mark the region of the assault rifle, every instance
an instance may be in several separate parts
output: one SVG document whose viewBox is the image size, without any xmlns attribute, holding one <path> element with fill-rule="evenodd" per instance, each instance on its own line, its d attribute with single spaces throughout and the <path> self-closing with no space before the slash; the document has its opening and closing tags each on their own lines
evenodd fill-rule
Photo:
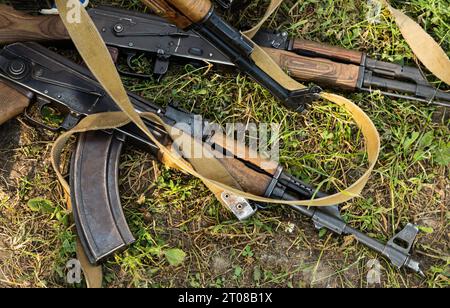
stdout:
<svg viewBox="0 0 450 308">
<path fill-rule="evenodd" d="M 118 189 L 118 167 L 122 144 L 126 139 L 136 142 L 150 150 L 157 159 L 164 160 L 159 148 L 146 138 L 142 134 L 133 124 L 107 132 L 89 132 L 81 135 L 72 161 L 71 174 L 72 205 L 79 235 L 89 259 L 94 264 L 100 262 L 110 255 L 132 243 L 134 239 L 128 227 L 121 207 Z M 21 102 L 21 106 L 31 103 L 29 108 L 35 108 L 39 111 L 48 105 L 64 113 L 65 117 L 60 126 L 64 130 L 71 129 L 86 115 L 103 112 L 118 111 L 118 107 L 94 78 L 88 70 L 35 43 L 18 43 L 8 46 L 0 51 L 0 87 L 7 95 L 6 99 L 0 101 L 0 111 L 6 106 Z M 230 174 L 237 180 L 244 191 L 269 198 L 288 200 L 310 199 L 314 196 L 321 197 L 326 195 L 287 173 L 279 164 L 260 157 L 240 156 L 236 153 L 249 153 L 249 148 L 239 144 L 237 149 L 230 149 L 224 142 L 225 138 L 219 134 L 211 134 L 210 123 L 202 121 L 201 139 L 218 153 L 228 153 L 225 157 L 217 157 Z M 340 235 L 352 235 L 360 243 L 383 255 L 395 266 L 409 268 L 418 273 L 422 273 L 418 262 L 412 259 L 411 252 L 418 230 L 416 226 L 409 224 L 385 244 L 373 239 L 349 226 L 341 217 L 339 207 L 337 205 L 324 208 L 313 208 L 298 206 L 292 208 L 310 218 L 317 228 L 325 228 Z M 195 115 L 173 106 L 164 109 L 129 92 L 130 98 L 137 111 L 155 113 L 168 125 L 182 129 L 186 133 L 193 136 L 195 128 Z M 256 204 L 245 199 L 234 197 L 225 193 L 221 196 L 222 200 L 238 219 L 246 219 L 260 209 L 266 209 L 267 205 Z M 145 119 L 145 123 L 161 143 L 168 146 L 172 144 L 172 139 L 160 125 Z"/>
<path fill-rule="evenodd" d="M 304 40 L 289 38 L 287 34 L 261 30 L 254 39 L 277 63 L 293 77 L 302 81 L 314 82 L 325 87 L 331 87 L 349 91 L 371 91 L 379 89 L 387 96 L 435 104 L 450 107 L 450 94 L 435 88 L 425 79 L 420 69 L 375 60 L 370 58 L 364 53 Z M 234 66 L 233 60 L 194 30 L 183 31 L 164 19 L 153 15 L 136 13 L 121 9 L 101 7 L 89 10 L 90 15 L 100 32 L 106 44 L 111 48 L 116 48 L 118 53 L 125 57 L 130 70 L 119 70 L 123 76 L 150 78 L 152 75 L 133 72 L 133 59 L 142 54 L 154 56 L 153 74 L 159 80 L 168 72 L 170 60 L 175 59 L 199 63 L 210 63 L 221 65 Z M 0 43 L 23 41 L 46 41 L 67 40 L 68 36 L 63 25 L 57 16 L 30 16 L 13 10 L 5 6 L 0 6 L 0 17 L 10 26 L 0 29 Z"/>
</svg>

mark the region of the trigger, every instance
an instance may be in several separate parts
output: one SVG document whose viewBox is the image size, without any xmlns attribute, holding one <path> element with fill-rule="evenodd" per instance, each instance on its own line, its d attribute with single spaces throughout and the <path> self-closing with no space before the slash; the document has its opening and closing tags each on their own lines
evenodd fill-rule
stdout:
<svg viewBox="0 0 450 308">
<path fill-rule="evenodd" d="M 51 101 L 49 99 L 39 96 L 38 96 L 36 100 L 37 108 L 38 111 L 41 112 L 42 112 L 43 108 L 51 104 Z"/>
<path fill-rule="evenodd" d="M 130 53 L 128 53 L 127 56 L 127 64 L 129 68 L 130 68 L 134 67 L 132 65 L 132 61 L 134 57 L 136 57 L 137 54 L 132 52 Z"/>
<path fill-rule="evenodd" d="M 130 71 L 125 71 L 120 69 L 119 65 L 116 64 L 116 67 L 119 73 L 123 76 L 125 76 L 133 78 L 141 78 L 145 79 L 150 78 L 153 76 L 134 72 L 133 73 L 133 68 L 132 59 L 136 57 L 137 53 L 129 52 L 131 53 L 127 53 L 127 64 Z"/>
</svg>

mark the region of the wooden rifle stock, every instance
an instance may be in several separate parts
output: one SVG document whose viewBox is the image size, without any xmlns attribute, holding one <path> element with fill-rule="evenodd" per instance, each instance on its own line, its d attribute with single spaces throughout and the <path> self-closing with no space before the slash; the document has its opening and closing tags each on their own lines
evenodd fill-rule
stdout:
<svg viewBox="0 0 450 308">
<path fill-rule="evenodd" d="M 0 80 L 0 125 L 22 113 L 29 106 L 31 99 L 33 95 L 31 92 L 23 92 L 19 91 Z"/>
<path fill-rule="evenodd" d="M 269 48 L 264 48 L 271 58 L 284 70 L 288 72 L 291 77 L 303 81 L 314 82 L 326 86 L 348 90 L 355 90 L 357 87 L 358 80 L 361 73 L 360 71 L 361 67 L 359 65 L 338 63 L 324 58 L 311 58 L 298 55 L 292 52 Z"/>
<path fill-rule="evenodd" d="M 14 10 L 13 8 L 5 5 L 0 5 L 0 44 L 4 44 L 25 41 L 45 41 L 68 40 L 69 37 L 63 24 L 59 16 L 35 16 Z"/>
</svg>

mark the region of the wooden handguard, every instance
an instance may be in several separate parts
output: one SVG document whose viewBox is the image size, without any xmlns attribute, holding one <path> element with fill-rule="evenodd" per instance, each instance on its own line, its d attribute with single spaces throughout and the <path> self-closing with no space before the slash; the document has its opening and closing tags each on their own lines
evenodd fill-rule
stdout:
<svg viewBox="0 0 450 308">
<path fill-rule="evenodd" d="M 164 0 L 140 0 L 156 14 L 164 18 L 173 23 L 178 27 L 182 29 L 189 27 L 192 23 L 188 18 L 181 14 L 169 4 Z"/>
<path fill-rule="evenodd" d="M 9 86 L 0 80 L 0 125 L 22 113 L 28 106 L 30 102 L 30 98 L 24 93 L 22 93 Z"/>
<path fill-rule="evenodd" d="M 224 135 L 219 134 L 215 134 L 211 137 L 210 142 L 215 144 L 228 151 L 234 154 L 260 168 L 272 175 L 276 173 L 278 167 L 278 163 L 269 160 L 263 157 L 256 152 L 245 145 L 231 138 Z"/>
<path fill-rule="evenodd" d="M 357 86 L 358 78 L 360 74 L 360 65 L 337 63 L 327 59 L 317 58 L 311 58 L 300 56 L 294 53 L 270 48 L 263 48 L 271 57 L 283 70 L 287 71 L 290 76 L 301 81 L 310 81 L 320 85 L 327 86 L 349 90 L 355 90 Z"/>
<path fill-rule="evenodd" d="M 325 58 L 337 61 L 342 61 L 347 63 L 351 63 L 356 65 L 360 65 L 362 61 L 363 57 L 363 53 L 358 51 L 350 50 L 343 48 L 315 42 L 299 39 L 295 39 L 293 45 L 293 51 L 298 50 L 304 52 L 310 53 L 319 57 Z"/>
<path fill-rule="evenodd" d="M 208 0 L 140 0 L 153 11 L 160 16 L 167 19 L 182 29 L 185 29 L 193 23 L 199 22 L 203 20 L 211 9 L 213 4 Z"/>
<path fill-rule="evenodd" d="M 212 7 L 211 1 L 207 0 L 168 0 L 166 1 L 176 8 L 185 16 L 190 20 L 195 23 L 200 22 L 205 18 L 210 11 Z"/>
<path fill-rule="evenodd" d="M 264 196 L 266 191 L 273 178 L 266 174 L 258 172 L 252 169 L 247 166 L 241 161 L 237 159 L 224 157 L 225 158 L 218 158 L 218 159 L 226 169 L 228 172 L 236 181 L 245 192 L 253 194 L 259 196 Z"/>
<path fill-rule="evenodd" d="M 219 134 L 215 134 L 209 141 L 232 153 L 238 157 L 239 159 L 226 157 L 218 159 L 227 170 L 232 177 L 236 180 L 244 191 L 259 196 L 264 196 L 267 189 L 272 179 L 272 176 L 277 172 L 279 165 L 278 163 L 265 158 L 247 146 L 229 137 Z M 241 159 L 265 171 L 266 173 L 256 171 L 249 167 L 240 160 Z"/>
<path fill-rule="evenodd" d="M 44 41 L 67 40 L 69 37 L 63 24 L 59 17 L 60 16 L 33 16 L 15 10 L 11 7 L 4 5 L 0 5 L 0 44 L 4 44 L 22 41 Z"/>
<path fill-rule="evenodd" d="M 264 196 L 268 186 L 272 180 L 272 176 L 277 172 L 279 165 L 277 162 L 271 161 L 263 157 L 245 145 L 236 141 L 236 140 L 221 134 L 215 134 L 207 141 L 228 151 L 228 153 L 232 153 L 240 159 L 233 157 L 228 157 L 219 151 L 213 152 L 217 160 L 219 160 L 223 166 L 244 191 L 259 196 Z M 176 169 L 179 169 L 170 157 L 163 155 L 161 151 L 158 155 L 158 160 L 168 167 Z M 243 161 L 245 161 L 265 171 L 264 172 L 260 172 L 246 165 Z M 172 144 L 166 143 L 165 146 L 169 148 L 174 145 Z"/>
</svg>

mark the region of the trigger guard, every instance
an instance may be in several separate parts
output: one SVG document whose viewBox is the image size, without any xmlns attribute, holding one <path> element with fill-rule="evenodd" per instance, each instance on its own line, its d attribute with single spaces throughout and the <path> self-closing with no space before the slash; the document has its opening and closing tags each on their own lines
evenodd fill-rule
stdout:
<svg viewBox="0 0 450 308">
<path fill-rule="evenodd" d="M 137 56 L 137 53 L 128 53 L 127 56 L 127 64 L 130 68 L 132 67 L 132 63 L 131 63 L 133 59 L 133 58 Z"/>
<path fill-rule="evenodd" d="M 118 64 L 116 64 L 117 71 L 118 71 L 120 75 L 127 77 L 143 79 L 150 79 L 153 77 L 152 75 L 136 73 L 137 72 L 128 72 L 121 69 L 120 69 Z M 132 62 L 133 58 L 137 56 L 137 53 L 128 53 L 126 62 L 129 69 L 132 70 L 133 70 L 132 66 Z"/>
<path fill-rule="evenodd" d="M 25 118 L 33 124 L 37 126 L 43 127 L 45 129 L 52 132 L 59 132 L 61 129 L 61 127 L 52 127 L 43 123 L 44 122 L 40 122 L 31 116 L 30 113 L 33 104 L 30 104 L 24 111 L 23 115 L 24 114 Z M 38 112 L 42 114 L 42 109 L 46 106 L 51 104 L 51 102 L 41 98 L 37 98 L 37 108 Z"/>
</svg>

